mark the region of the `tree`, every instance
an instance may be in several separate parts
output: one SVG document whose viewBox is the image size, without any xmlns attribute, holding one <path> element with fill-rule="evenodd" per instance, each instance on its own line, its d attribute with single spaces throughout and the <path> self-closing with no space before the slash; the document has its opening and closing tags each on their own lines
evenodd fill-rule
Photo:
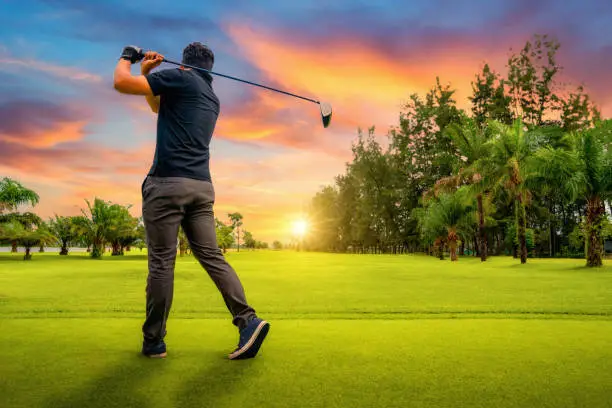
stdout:
<svg viewBox="0 0 612 408">
<path fill-rule="evenodd" d="M 189 242 L 187 237 L 182 227 L 180 225 L 179 230 L 178 239 L 179 253 L 181 257 L 188 253 L 190 247 L 189 246 Z"/>
<path fill-rule="evenodd" d="M 409 101 L 400 114 L 400 123 L 390 131 L 390 146 L 395 158 L 404 186 L 412 190 L 415 194 L 413 204 L 417 205 L 422 193 L 432 187 L 437 180 L 450 175 L 452 170 L 450 156 L 455 156 L 450 140 L 444 133 L 444 129 L 452 123 L 459 122 L 461 118 L 459 110 L 453 97 L 456 91 L 448 86 L 442 86 L 438 77 L 436 85 L 427 95 L 424 100 L 416 94 L 411 95 Z"/>
<path fill-rule="evenodd" d="M 237 249 L 238 252 L 240 248 L 240 228 L 243 224 L 242 219 L 243 221 L 243 215 L 237 212 L 233 212 L 235 213 L 229 213 L 228 216 L 230 218 L 232 225 L 233 228 L 236 229 Z"/>
<path fill-rule="evenodd" d="M 50 245 L 57 245 L 58 241 L 57 237 L 55 235 L 51 229 L 50 225 L 41 219 L 42 223 L 38 226 L 36 231 L 39 238 L 35 245 L 39 247 L 40 254 L 45 252 L 44 247 Z"/>
<path fill-rule="evenodd" d="M 433 187 L 438 179 L 452 175 L 453 159 L 456 154 L 449 138 L 444 133 L 444 129 L 452 123 L 459 122 L 461 117 L 460 112 L 453 97 L 456 91 L 448 86 L 442 86 L 438 77 L 436 84 L 423 99 L 414 93 L 400 113 L 399 126 L 393 127 L 389 133 L 390 143 L 387 155 L 392 171 L 397 199 L 394 204 L 399 236 L 403 247 L 409 245 L 415 248 L 419 246 L 418 220 L 413 210 L 418 207 L 423 193 Z"/>
<path fill-rule="evenodd" d="M 487 258 L 487 237 L 485 227 L 485 220 L 487 216 L 485 212 L 486 205 L 485 200 L 488 196 L 491 183 L 488 174 L 477 167 L 477 163 L 488 157 L 489 147 L 487 143 L 488 137 L 485 129 L 480 126 L 476 120 L 463 115 L 461 123 L 453 123 L 447 127 L 446 133 L 453 143 L 460 159 L 456 161 L 455 168 L 452 176 L 441 178 L 432 191 L 440 191 L 452 192 L 462 185 L 469 186 L 468 191 L 475 197 L 477 204 L 479 236 L 479 250 L 483 263 Z"/>
<path fill-rule="evenodd" d="M 3 216 L 3 232 L 7 238 L 13 241 L 14 245 L 22 245 L 25 249 L 24 261 L 32 259 L 31 248 L 38 245 L 43 245 L 53 243 L 56 239 L 54 235 L 46 228 L 42 220 L 35 214 L 27 212 L 22 214 L 14 213 Z"/>
<path fill-rule="evenodd" d="M 138 219 L 130 215 L 129 210 L 131 206 L 124 206 L 117 204 L 109 204 L 108 213 L 108 224 L 104 236 L 104 241 L 110 243 L 112 248 L 112 256 L 119 256 L 124 255 L 125 248 L 135 243 L 137 239 L 137 233 L 136 229 L 138 224 Z"/>
<path fill-rule="evenodd" d="M 141 251 L 147 246 L 147 242 L 146 231 L 143 220 L 142 216 L 138 218 L 138 223 L 136 229 L 136 240 L 135 244 L 140 250 Z"/>
<path fill-rule="evenodd" d="M 513 53 L 508 60 L 508 77 L 507 81 L 514 111 L 514 117 L 521 119 L 524 124 L 534 127 L 541 126 L 548 119 L 552 119 L 553 115 L 560 110 L 559 103 L 560 99 L 555 93 L 557 86 L 555 79 L 561 68 L 556 59 L 556 54 L 561 45 L 555 39 L 551 39 L 546 35 L 535 35 L 532 41 L 528 40 L 518 54 Z"/>
<path fill-rule="evenodd" d="M 85 200 L 87 204 L 89 212 L 82 211 L 87 220 L 83 227 L 85 228 L 88 241 L 91 242 L 92 247 L 91 254 L 91 258 L 101 258 L 106 244 L 109 237 L 114 238 L 119 235 L 116 231 L 120 228 L 121 212 L 118 207 L 109 202 L 95 197 L 93 204 L 88 200 Z"/>
<path fill-rule="evenodd" d="M 349 167 L 346 174 L 336 177 L 336 184 L 338 187 L 337 208 L 339 213 L 338 226 L 338 235 L 339 246 L 343 251 L 351 247 L 355 249 L 363 239 L 358 232 L 357 221 L 358 214 L 362 212 L 357 210 L 360 206 L 360 194 L 356 179 L 351 173 Z"/>
<path fill-rule="evenodd" d="M 19 182 L 7 177 L 3 177 L 0 181 L 0 215 L 5 211 L 16 211 L 20 205 L 29 204 L 33 206 L 37 205 L 39 201 L 39 197 L 37 193 L 25 187 Z M 11 239 L 12 252 L 17 252 L 17 239 Z M 13 231 L 14 229 L 10 228 L 6 229 Z M 14 215 L 18 213 L 13 213 Z"/>
<path fill-rule="evenodd" d="M 56 214 L 55 217 L 49 220 L 50 231 L 57 237 L 61 244 L 60 255 L 68 255 L 69 247 L 83 232 L 81 226 L 84 223 L 76 220 L 78 218 L 83 218 L 81 217 L 72 217 L 60 216 Z"/>
<path fill-rule="evenodd" d="M 112 255 L 115 256 L 123 255 L 125 248 L 136 243 L 138 238 L 137 228 L 140 220 L 132 216 L 128 213 L 131 206 L 124 206 L 95 198 L 93 204 L 86 200 L 88 206 L 89 214 L 83 211 L 83 214 L 87 217 L 87 221 L 82 223 L 85 231 L 86 240 L 92 245 L 91 258 L 100 258 L 105 250 L 106 244 L 112 245 Z"/>
<path fill-rule="evenodd" d="M 339 199 L 337 189 L 332 186 L 324 186 L 321 191 L 317 192 L 311 201 L 308 213 L 308 217 L 311 221 L 309 231 L 309 247 L 314 249 L 327 250 L 333 250 L 338 247 L 339 241 L 339 231 L 341 218 L 339 217 L 338 204 Z"/>
<path fill-rule="evenodd" d="M 511 124 L 514 119 L 510 108 L 511 102 L 511 97 L 506 94 L 505 88 L 506 82 L 494 71 L 490 68 L 488 64 L 485 64 L 481 74 L 476 74 L 476 81 L 472 83 L 472 88 L 473 94 L 469 99 L 472 104 L 473 119 L 479 127 L 483 127 L 489 120 L 495 120 L 507 124 Z"/>
<path fill-rule="evenodd" d="M 57 237 L 52 232 L 50 224 L 41 219 L 41 223 L 39 224 L 37 229 L 40 233 L 45 232 L 45 236 L 49 239 L 40 240 L 37 245 L 39 246 L 39 253 L 45 253 L 45 245 L 57 244 Z"/>
<path fill-rule="evenodd" d="M 20 183 L 7 177 L 5 177 L 0 180 L 0 214 L 5 211 L 15 211 L 19 205 L 29 204 L 32 206 L 36 206 L 39 202 L 39 195 L 35 192 L 25 187 Z"/>
<path fill-rule="evenodd" d="M 552 175 L 556 181 L 564 186 L 566 192 L 574 199 L 582 199 L 585 203 L 584 235 L 586 246 L 586 263 L 588 267 L 594 267 L 601 266 L 604 253 L 604 239 L 603 234 L 607 221 L 606 217 L 605 200 L 612 197 L 612 150 L 609 145 L 612 140 L 612 120 L 597 122 L 593 128 L 575 132 L 570 132 L 567 137 L 572 149 L 556 149 L 548 147 L 540 150 L 537 155 L 538 173 Z"/>
<path fill-rule="evenodd" d="M 32 260 L 31 249 L 32 247 L 40 244 L 40 243 L 52 238 L 48 235 L 48 231 L 41 229 L 41 231 L 35 230 L 29 230 L 20 225 L 20 228 L 16 229 L 14 233 L 13 237 L 16 238 L 20 245 L 24 247 L 25 251 L 24 260 Z"/>
<path fill-rule="evenodd" d="M 83 215 L 79 216 L 72 217 L 72 222 L 74 226 L 76 233 L 74 240 L 80 245 L 85 245 L 87 253 L 91 253 L 91 248 L 93 244 L 92 221 L 86 216 Z"/>
<path fill-rule="evenodd" d="M 109 212 L 109 224 L 104 236 L 104 241 L 110 243 L 112 250 L 111 256 L 119 256 L 123 255 L 126 248 L 135 244 L 138 238 L 137 231 L 137 227 L 139 222 L 138 218 L 132 217 L 130 214 L 131 205 L 124 206 L 119 204 L 111 204 L 108 210 Z"/>
<path fill-rule="evenodd" d="M 279 250 L 283 249 L 283 245 L 280 241 L 276 240 L 275 240 L 272 245 L 272 248 L 275 250 Z"/>
<path fill-rule="evenodd" d="M 426 206 L 424 210 L 420 215 L 420 224 L 422 232 L 427 236 L 432 237 L 440 243 L 444 241 L 448 244 L 450 252 L 451 261 L 458 261 L 457 250 L 458 241 L 469 236 L 474 224 L 474 211 L 470 204 L 471 198 L 466 188 L 461 188 L 453 193 L 442 193 L 435 198 L 426 201 Z"/>
<path fill-rule="evenodd" d="M 374 133 L 375 129 L 371 126 L 366 137 L 359 129 L 358 140 L 353 145 L 353 161 L 349 166 L 360 192 L 359 211 L 359 231 L 364 234 L 363 239 L 370 245 L 374 245 L 376 250 L 386 252 L 391 246 L 395 251 L 400 239 L 400 232 L 398 226 L 399 209 L 396 205 L 400 198 L 398 185 L 400 180 L 393 166 L 393 162 L 377 141 Z M 331 208 L 333 218 L 334 207 Z"/>
<path fill-rule="evenodd" d="M 500 255 L 509 248 L 524 264 L 529 256 L 565 254 L 580 240 L 577 231 L 585 237 L 585 254 L 591 264 L 598 264 L 601 226 L 607 212 L 612 215 L 612 198 L 603 186 L 585 190 L 598 183 L 587 181 L 606 168 L 596 160 L 586 165 L 576 158 L 574 166 L 566 155 L 578 155 L 576 144 L 589 144 L 582 139 L 564 137 L 568 133 L 579 135 L 601 125 L 601 113 L 581 86 L 572 90 L 559 80 L 560 66 L 557 61 L 558 42 L 546 36 L 535 36 L 508 59 L 507 74 L 499 75 L 486 63 L 472 82 L 471 109 L 467 115 L 457 107 L 452 86 L 442 86 L 438 77 L 433 88 L 423 96 L 413 94 L 400 112 L 399 124 L 390 130 L 388 148 L 383 148 L 373 134 L 373 129 L 360 133 L 352 146 L 353 157 L 334 183 L 319 190 L 311 201 L 309 211 L 310 224 L 309 249 L 349 251 L 364 253 L 400 249 L 436 251 L 439 257 L 452 243 L 446 230 L 439 236 L 421 229 L 429 207 L 420 200 L 426 192 L 437 199 L 439 194 L 451 194 L 463 187 L 474 199 L 466 205 L 477 209 L 476 229 L 461 241 L 461 249 L 474 250 L 484 261 L 490 253 Z M 560 155 L 559 170 L 542 172 L 536 164 L 546 154 L 542 147 Z M 609 136 L 596 138 L 604 157 L 612 150 Z M 583 189 L 580 194 L 571 194 L 564 179 Z M 587 175 L 578 183 L 576 178 L 583 173 Z"/>
<path fill-rule="evenodd" d="M 244 230 L 243 233 L 243 238 L 245 247 L 251 249 L 255 249 L 256 247 L 257 242 L 253 237 L 252 233 L 248 231 Z"/>
<path fill-rule="evenodd" d="M 520 256 L 522 264 L 526 263 L 528 254 L 526 243 L 526 230 L 527 226 L 526 207 L 529 202 L 531 194 L 525 182 L 528 177 L 530 159 L 537 149 L 542 147 L 541 133 L 526 130 L 522 121 L 518 118 L 511 127 L 496 121 L 488 123 L 491 130 L 491 139 L 486 143 L 489 154 L 477 162 L 476 167 L 490 177 L 490 184 L 494 193 L 505 196 L 514 201 L 515 218 L 517 227 L 517 235 L 520 247 Z"/>
<path fill-rule="evenodd" d="M 31 212 L 19 213 L 16 212 L 7 214 L 0 215 L 0 223 L 15 223 L 19 224 L 23 227 L 25 232 L 36 230 L 43 222 L 39 216 Z M 16 253 L 23 233 L 16 234 L 12 237 L 6 237 L 11 243 L 11 252 Z M 7 226 L 7 231 L 21 231 L 14 226 Z"/>
<path fill-rule="evenodd" d="M 219 247 L 222 248 L 224 253 L 227 253 L 227 248 L 231 246 L 234 242 L 234 234 L 233 236 L 234 227 L 231 225 L 227 225 L 222 222 L 219 219 L 215 218 L 216 230 L 216 236 L 217 242 Z"/>
<path fill-rule="evenodd" d="M 17 252 L 18 239 L 20 234 L 24 229 L 23 225 L 17 221 L 4 216 L 0 220 L 0 241 L 7 241 L 11 243 L 14 249 L 10 252 Z"/>
<path fill-rule="evenodd" d="M 566 99 L 561 100 L 561 120 L 564 132 L 567 132 L 581 130 L 589 128 L 595 123 L 601 120 L 600 113 L 597 107 L 592 102 L 588 94 L 584 94 L 584 88 L 580 85 L 575 92 L 570 92 L 569 95 Z"/>
</svg>

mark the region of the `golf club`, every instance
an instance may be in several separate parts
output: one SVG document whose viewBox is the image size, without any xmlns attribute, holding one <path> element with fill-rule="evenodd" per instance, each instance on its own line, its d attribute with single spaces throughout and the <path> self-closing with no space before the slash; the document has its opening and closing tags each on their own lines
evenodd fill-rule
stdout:
<svg viewBox="0 0 612 408">
<path fill-rule="evenodd" d="M 218 73 L 202 68 L 172 61 L 164 58 L 163 61 L 164 62 L 205 72 L 252 85 L 298 98 L 314 103 L 319 104 L 324 128 L 328 127 L 331 121 L 332 113 L 332 109 L 330 104 L 294 94 L 245 80 L 234 77 L 224 74 Z"/>
</svg>

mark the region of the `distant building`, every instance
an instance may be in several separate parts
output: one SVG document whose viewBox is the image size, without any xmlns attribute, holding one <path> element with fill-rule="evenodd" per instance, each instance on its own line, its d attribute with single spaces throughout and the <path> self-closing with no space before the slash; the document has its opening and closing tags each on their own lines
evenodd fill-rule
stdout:
<svg viewBox="0 0 612 408">
<path fill-rule="evenodd" d="M 607 253 L 612 253 L 612 240 L 608 240 L 604 242 L 604 251 Z"/>
</svg>

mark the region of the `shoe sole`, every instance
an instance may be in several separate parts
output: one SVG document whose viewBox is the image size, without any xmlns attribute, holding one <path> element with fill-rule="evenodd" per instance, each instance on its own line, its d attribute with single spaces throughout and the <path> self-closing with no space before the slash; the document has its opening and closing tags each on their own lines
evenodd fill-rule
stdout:
<svg viewBox="0 0 612 408">
<path fill-rule="evenodd" d="M 234 352 L 229 355 L 229 359 L 234 360 L 247 359 L 252 358 L 256 356 L 261 346 L 269 331 L 270 325 L 267 321 L 262 321 L 258 326 L 255 331 L 253 335 L 245 345 L 240 349 Z"/>
<path fill-rule="evenodd" d="M 167 352 L 163 352 L 165 353 L 157 354 L 144 354 L 143 352 L 143 355 L 149 358 L 155 359 L 159 359 L 166 358 L 167 356 Z"/>
</svg>

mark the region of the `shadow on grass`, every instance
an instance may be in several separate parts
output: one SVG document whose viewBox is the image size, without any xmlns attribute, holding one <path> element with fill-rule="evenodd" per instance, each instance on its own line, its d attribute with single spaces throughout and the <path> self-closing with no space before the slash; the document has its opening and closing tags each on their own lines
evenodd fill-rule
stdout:
<svg viewBox="0 0 612 408">
<path fill-rule="evenodd" d="M 0 255 L 0 263 L 6 263 L 10 262 L 19 261 L 24 262 L 23 255 L 22 253 L 21 256 L 14 255 L 10 255 L 2 254 L 4 255 Z"/>
<path fill-rule="evenodd" d="M 185 382 L 183 386 L 176 391 L 175 403 L 177 408 L 205 407 L 217 407 L 217 404 L 221 398 L 232 394 L 235 390 L 239 389 L 243 382 L 248 377 L 247 373 L 253 373 L 257 360 L 252 360 L 232 361 L 226 358 L 216 355 L 211 359 L 201 359 L 208 362 L 206 366 L 192 375 L 190 380 Z"/>
<path fill-rule="evenodd" d="M 202 361 L 196 365 L 203 368 L 188 375 L 190 379 L 179 387 L 173 386 L 169 389 L 164 379 L 170 368 L 167 363 L 180 363 L 180 361 L 168 361 L 151 359 L 132 353 L 127 353 L 120 364 L 111 367 L 101 376 L 92 380 L 83 387 L 70 390 L 47 401 L 42 406 L 46 408 L 103 408 L 116 407 L 127 408 L 159 406 L 160 401 L 155 395 L 163 395 L 162 399 L 167 401 L 170 394 L 176 407 L 215 407 L 218 400 L 227 395 L 240 385 L 244 376 L 248 371 L 253 361 L 231 361 L 217 355 L 191 356 L 187 358 Z"/>
<path fill-rule="evenodd" d="M 135 357 L 133 353 L 126 353 L 125 358 L 120 365 L 109 368 L 105 374 L 93 380 L 82 388 L 67 392 L 67 395 L 61 395 L 45 403 L 44 408 L 67 408 L 82 407 L 93 408 L 98 407 L 102 408 L 115 407 L 148 407 L 147 400 L 133 391 L 140 381 L 145 381 L 156 372 L 150 361 L 140 356 Z"/>
<path fill-rule="evenodd" d="M 520 264 L 520 260 L 518 263 L 504 266 L 496 267 L 499 269 L 506 268 L 504 269 L 522 270 L 530 272 L 534 271 L 540 273 L 544 272 L 547 273 L 570 273 L 581 272 L 590 273 L 588 272 L 597 273 L 604 273 L 612 271 L 610 265 L 605 264 L 598 267 L 589 267 L 583 262 L 572 265 L 568 263 L 564 264 L 556 263 L 550 263 L 548 264 L 541 262 L 537 258 L 536 262 L 528 260 L 527 264 Z"/>
</svg>

